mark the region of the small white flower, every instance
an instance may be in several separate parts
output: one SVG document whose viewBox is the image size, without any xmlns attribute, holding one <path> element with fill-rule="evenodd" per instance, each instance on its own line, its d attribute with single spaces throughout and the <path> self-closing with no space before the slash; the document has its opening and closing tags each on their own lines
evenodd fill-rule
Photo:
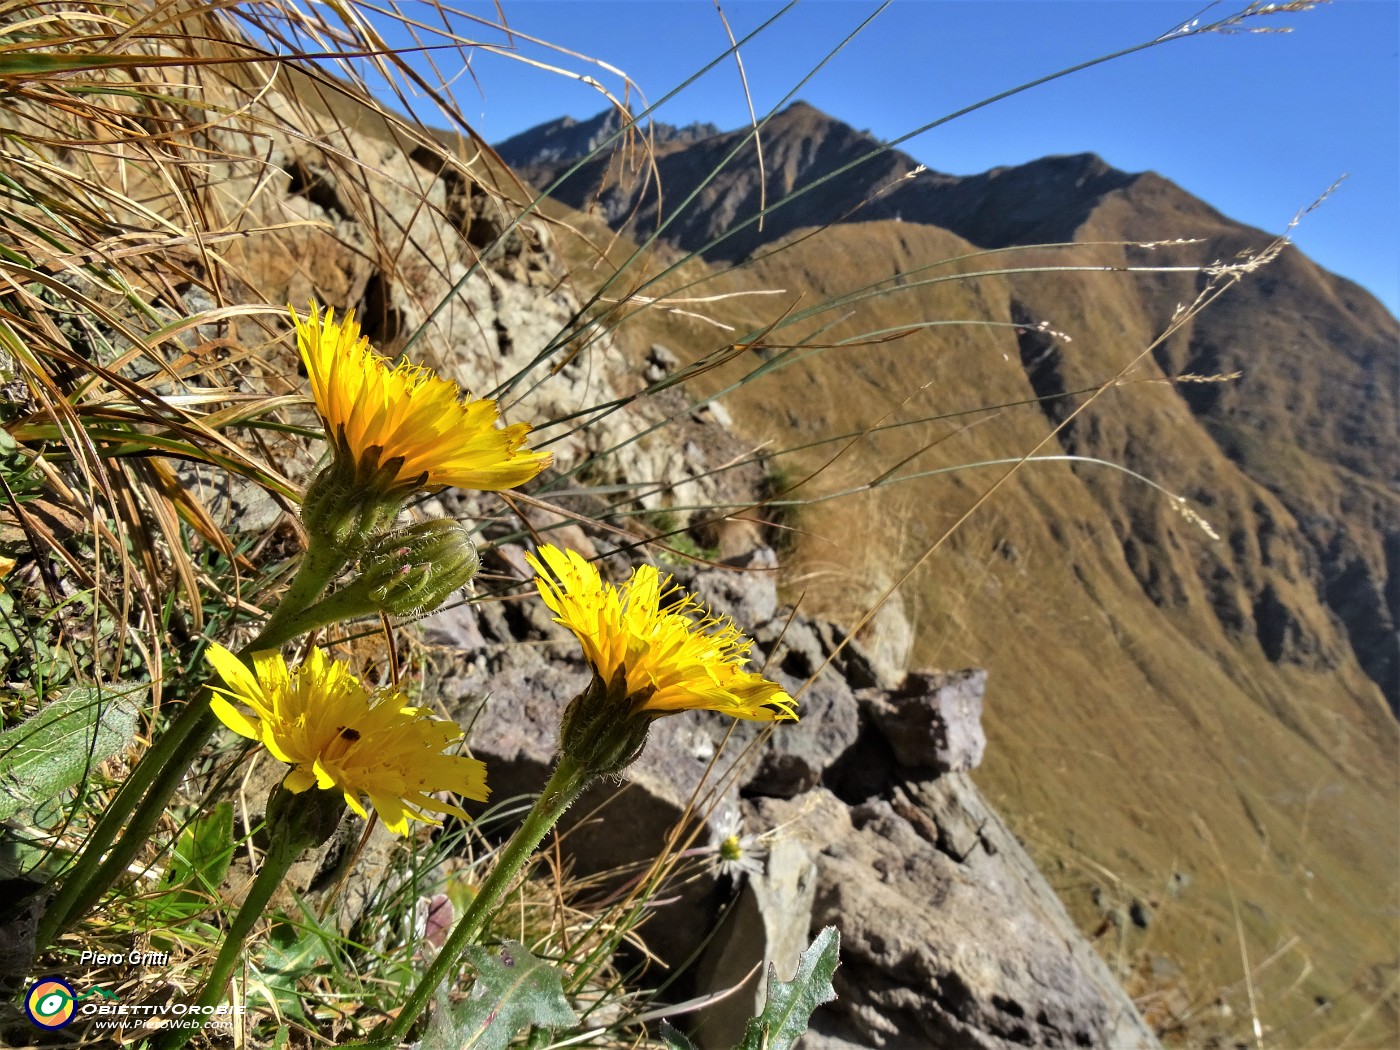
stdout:
<svg viewBox="0 0 1400 1050">
<path fill-rule="evenodd" d="M 747 835 L 743 833 L 743 818 L 738 807 L 731 803 L 725 803 L 712 817 L 710 847 L 714 857 L 713 863 L 718 874 L 725 875 L 737 882 L 744 876 L 762 876 L 765 872 L 765 864 L 768 852 L 758 835 Z"/>
</svg>

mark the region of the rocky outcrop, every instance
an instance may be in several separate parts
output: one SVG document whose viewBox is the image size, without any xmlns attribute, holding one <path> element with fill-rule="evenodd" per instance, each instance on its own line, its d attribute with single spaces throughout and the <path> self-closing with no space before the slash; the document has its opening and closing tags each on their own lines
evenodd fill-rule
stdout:
<svg viewBox="0 0 1400 1050">
<path fill-rule="evenodd" d="M 850 806 L 823 788 L 795 800 L 757 799 L 748 806 L 752 831 L 779 828 L 764 871 L 750 879 L 701 967 L 715 989 L 751 978 L 742 992 L 703 1013 L 696 1030 L 702 1047 L 732 1047 L 761 996 L 751 976 L 758 963 L 776 963 L 780 978 L 791 978 L 802 944 L 793 934 L 835 924 L 842 932 L 842 964 L 833 981 L 839 998 L 818 1010 L 803 1045 L 808 1050 L 838 1050 L 845 1047 L 924 1048 L 1004 1048 L 1013 1046 L 1151 1048 L 1158 1042 L 1108 968 L 1084 939 L 1025 851 L 965 775 L 952 774 L 893 787 L 886 797 Z"/>
<path fill-rule="evenodd" d="M 932 780 L 908 782 L 885 797 L 850 807 L 824 791 L 794 803 L 763 799 L 756 807 L 762 826 L 781 827 L 810 851 L 814 869 L 813 928 L 835 923 L 842 931 L 842 965 L 834 980 L 839 999 L 817 1011 L 807 1046 L 816 1049 L 833 1037 L 849 1045 L 889 1048 L 1048 1046 L 1154 1047 L 1158 1043 L 1101 959 L 1083 938 L 1027 854 L 964 774 L 951 774 Z"/>
<path fill-rule="evenodd" d="M 478 149 L 469 163 L 431 136 L 362 112 L 320 111 L 311 90 L 294 102 L 270 93 L 266 104 L 305 134 L 293 137 L 270 130 L 264 159 L 229 167 L 222 192 L 208 203 L 211 213 L 253 231 L 278 230 L 275 251 L 254 235 L 230 250 L 249 302 L 306 304 L 312 298 L 341 312 L 353 309 L 376 348 L 391 356 L 408 347 L 414 360 L 429 365 L 474 395 L 499 398 L 507 422 L 529 422 L 534 444 L 549 444 L 556 474 L 585 471 L 591 484 L 630 490 L 637 506 L 647 511 L 730 502 L 732 472 L 718 472 L 710 458 L 725 442 L 712 414 L 690 427 L 706 434 L 676 457 L 669 443 L 645 434 L 669 416 L 679 395 L 613 406 L 618 394 L 635 394 L 638 385 L 630 363 L 608 330 L 577 327 L 584 305 L 555 246 L 550 223 L 537 215 L 520 218 L 526 195 L 516 177 Z M 266 347 L 249 359 L 243 381 L 249 388 L 289 394 L 298 389 L 296 358 L 286 341 L 273 341 L 249 323 L 235 320 L 218 333 L 231 343 Z M 272 450 L 294 464 L 293 477 L 305 476 L 304 441 L 287 441 Z M 263 520 L 233 521 L 228 526 L 253 530 L 267 525 Z M 565 346 L 555 345 L 570 330 L 577 337 Z"/>
<path fill-rule="evenodd" d="M 579 874 L 591 874 L 655 856 L 673 828 L 690 817 L 697 790 L 709 778 L 728 783 L 719 812 L 743 797 L 751 875 L 690 980 L 697 994 L 722 991 L 772 962 L 787 979 L 815 929 L 835 924 L 844 937 L 837 1002 L 819 1010 L 804 1046 L 892 1048 L 1046 1046 L 1154 1047 L 1157 1041 L 1021 847 L 965 775 L 981 759 L 983 672 L 901 673 L 897 690 L 873 686 L 869 654 L 835 625 L 780 607 L 774 584 L 775 556 L 765 548 L 726 568 L 675 567 L 688 589 L 753 631 L 766 671 L 801 698 L 802 721 L 770 730 L 701 713 L 661 719 L 625 783 L 600 782 L 565 819 L 562 847 Z M 472 729 L 472 752 L 487 761 L 498 798 L 538 790 L 552 762 L 560 713 L 589 677 L 577 646 L 537 601 L 461 604 L 421 623 L 437 694 Z M 651 951 L 673 966 L 686 960 L 712 937 L 729 877 L 712 870 L 688 881 L 641 932 Z M 703 1047 L 732 1047 L 756 1005 L 753 983 L 699 1016 L 694 1033 Z M 619 575 L 634 561 L 595 534 L 588 542 Z M 519 560 L 506 549 L 494 554 L 503 573 Z M 586 835 L 566 832 L 587 819 Z"/>
</svg>

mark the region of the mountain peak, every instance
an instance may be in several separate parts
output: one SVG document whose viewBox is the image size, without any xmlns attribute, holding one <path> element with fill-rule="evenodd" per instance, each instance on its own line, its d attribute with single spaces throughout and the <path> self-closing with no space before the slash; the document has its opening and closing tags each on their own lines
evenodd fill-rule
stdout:
<svg viewBox="0 0 1400 1050">
<path fill-rule="evenodd" d="M 564 164 L 571 164 L 592 153 L 623 126 L 624 113 L 616 108 L 608 108 L 583 121 L 567 116 L 542 123 L 496 144 L 495 150 L 508 165 L 519 170 Z M 719 134 L 718 126 L 710 123 L 697 122 L 680 126 L 643 119 L 638 130 L 652 138 L 655 145 L 688 144 Z"/>
<path fill-rule="evenodd" d="M 1078 174 L 1087 177 L 1101 177 L 1109 174 L 1123 176 L 1127 174 L 1109 164 L 1099 155 L 1093 151 L 1068 154 L 1052 154 L 1020 165 L 1000 165 L 985 172 L 986 176 L 994 177 L 1028 168 L 1034 168 L 1049 171 Z"/>
</svg>

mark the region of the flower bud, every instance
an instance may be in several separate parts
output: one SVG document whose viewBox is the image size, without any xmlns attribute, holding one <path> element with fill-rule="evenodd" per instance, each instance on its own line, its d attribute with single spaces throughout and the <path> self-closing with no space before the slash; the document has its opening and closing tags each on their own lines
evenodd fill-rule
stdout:
<svg viewBox="0 0 1400 1050">
<path fill-rule="evenodd" d="M 431 519 L 392 530 L 374 540 L 361 558 L 362 577 L 352 585 L 358 590 L 362 588 L 379 611 L 398 617 L 419 617 L 436 609 L 476 574 L 481 562 L 466 527 L 447 519 Z"/>
<path fill-rule="evenodd" d="M 269 795 L 266 808 L 266 819 L 274 844 L 280 844 L 296 855 L 305 849 L 318 847 L 328 840 L 335 831 L 346 808 L 343 792 L 334 790 L 312 790 L 308 792 L 294 792 L 278 783 Z"/>
</svg>

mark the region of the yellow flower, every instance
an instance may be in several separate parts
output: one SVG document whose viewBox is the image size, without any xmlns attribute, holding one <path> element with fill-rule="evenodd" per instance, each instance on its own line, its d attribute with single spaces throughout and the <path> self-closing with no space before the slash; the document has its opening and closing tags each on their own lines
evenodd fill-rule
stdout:
<svg viewBox="0 0 1400 1050">
<path fill-rule="evenodd" d="M 624 681 L 629 715 L 646 714 L 653 718 L 689 709 L 709 709 L 744 719 L 766 721 L 796 719 L 795 701 L 777 685 L 746 669 L 751 643 L 727 617 L 714 616 L 692 597 L 685 595 L 651 565 L 640 566 L 620 589 L 604 582 L 595 566 L 577 553 L 543 545 L 538 556 L 526 555 L 536 573 L 539 592 L 560 623 L 575 634 L 599 680 L 620 691 Z"/>
<path fill-rule="evenodd" d="M 500 428 L 497 403 L 484 399 L 462 401 L 458 385 L 425 368 L 405 363 L 395 366 L 370 348 L 351 312 L 338 322 L 329 309 L 323 317 L 314 303 L 307 321 L 293 313 L 299 351 L 306 366 L 318 411 L 338 455 L 353 465 L 361 482 L 368 482 L 377 472 L 389 472 L 383 482 L 393 493 L 450 486 L 486 491 L 508 490 L 529 481 L 548 465 L 552 456 L 524 447 L 530 427 L 523 422 Z"/>
<path fill-rule="evenodd" d="M 433 824 L 441 823 L 420 811 L 467 816 L 461 809 L 431 797 L 434 792 L 448 791 L 482 802 L 488 797 L 484 763 L 470 757 L 442 754 L 444 748 L 462 739 L 463 733 L 455 723 L 433 717 L 427 709 L 404 706 L 404 695 L 394 690 L 368 691 L 346 666 L 315 647 L 307 660 L 293 671 L 275 651 L 255 654 L 251 671 L 229 650 L 211 644 L 207 657 L 228 688 L 217 691 L 246 704 L 256 717 L 250 718 L 218 694 L 210 701 L 217 718 L 239 735 L 262 743 L 277 759 L 294 767 L 282 785 L 296 794 L 313 787 L 342 790 L 347 804 L 362 817 L 367 815 L 360 796 L 366 796 L 389 830 L 407 836 L 410 819 Z"/>
</svg>

